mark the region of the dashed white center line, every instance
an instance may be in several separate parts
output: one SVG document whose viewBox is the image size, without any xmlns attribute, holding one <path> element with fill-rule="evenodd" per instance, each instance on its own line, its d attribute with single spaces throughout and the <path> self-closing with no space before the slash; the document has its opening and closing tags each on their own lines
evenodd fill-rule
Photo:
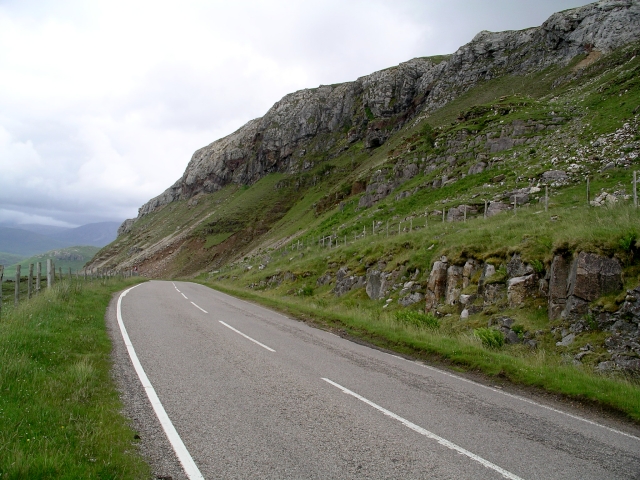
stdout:
<svg viewBox="0 0 640 480">
<path fill-rule="evenodd" d="M 271 352 L 275 352 L 275 350 L 267 346 L 252 338 L 236 329 L 235 328 L 220 320 L 219 322 L 223 325 L 230 329 L 249 340 Z"/>
<path fill-rule="evenodd" d="M 191 302 L 192 306 L 193 305 L 200 310 L 205 313 L 209 313 L 207 311 L 200 307 L 192 301 Z"/>
<path fill-rule="evenodd" d="M 352 391 L 326 378 L 321 379 L 341 390 L 345 393 L 352 396 L 376 409 L 385 415 L 397 420 L 409 428 L 427 437 L 436 441 L 440 444 L 461 454 L 466 456 L 482 465 L 499 473 L 504 477 L 511 480 L 522 480 L 521 478 L 510 472 L 471 452 L 431 432 L 382 407 Z"/>
<path fill-rule="evenodd" d="M 185 294 L 181 292 L 181 294 L 185 299 L 189 299 L 188 298 Z"/>
</svg>

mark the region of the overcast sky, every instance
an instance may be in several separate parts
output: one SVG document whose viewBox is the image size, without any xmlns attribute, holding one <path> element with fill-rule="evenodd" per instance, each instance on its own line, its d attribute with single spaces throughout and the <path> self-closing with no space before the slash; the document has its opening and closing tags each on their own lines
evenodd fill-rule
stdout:
<svg viewBox="0 0 640 480">
<path fill-rule="evenodd" d="M 0 0 L 0 223 L 39 223 L 74 226 L 87 223 L 136 217 L 138 207 L 167 188 L 181 176 L 195 150 L 236 130 L 250 119 L 262 116 L 279 98 L 294 90 L 347 81 L 419 56 L 452 53 L 482 30 L 500 31 L 537 26 L 556 11 L 590 3 L 578 0 L 419 0 L 227 1 L 177 2 L 121 0 L 97 1 L 50 1 Z"/>
</svg>

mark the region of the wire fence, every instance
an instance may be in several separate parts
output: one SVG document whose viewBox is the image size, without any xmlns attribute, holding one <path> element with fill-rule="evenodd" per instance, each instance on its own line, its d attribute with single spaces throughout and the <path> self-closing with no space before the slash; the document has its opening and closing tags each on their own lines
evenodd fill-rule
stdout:
<svg viewBox="0 0 640 480">
<path fill-rule="evenodd" d="M 43 267 L 43 262 L 28 264 L 28 275 L 23 275 L 21 264 L 15 265 L 15 274 L 10 278 L 5 278 L 5 265 L 0 265 L 0 319 L 2 315 L 2 309 L 11 304 L 16 307 L 22 302 L 27 301 L 40 293 L 46 288 L 51 288 L 55 283 L 63 281 L 78 281 L 89 282 L 113 278 L 126 278 L 139 275 L 136 268 L 125 269 L 112 269 L 100 268 L 75 270 L 75 272 L 70 268 L 64 271 L 62 267 L 56 267 L 52 259 L 48 259 Z"/>
</svg>

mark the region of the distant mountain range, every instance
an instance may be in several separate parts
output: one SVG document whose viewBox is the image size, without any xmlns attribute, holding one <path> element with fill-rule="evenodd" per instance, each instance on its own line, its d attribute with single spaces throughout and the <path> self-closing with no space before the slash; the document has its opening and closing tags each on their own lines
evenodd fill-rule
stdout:
<svg viewBox="0 0 640 480">
<path fill-rule="evenodd" d="M 0 253 L 17 255 L 24 257 L 72 246 L 86 246 L 103 247 L 116 239 L 119 222 L 101 222 L 89 224 L 74 228 L 57 227 L 35 224 L 4 226 L 0 225 Z"/>
</svg>

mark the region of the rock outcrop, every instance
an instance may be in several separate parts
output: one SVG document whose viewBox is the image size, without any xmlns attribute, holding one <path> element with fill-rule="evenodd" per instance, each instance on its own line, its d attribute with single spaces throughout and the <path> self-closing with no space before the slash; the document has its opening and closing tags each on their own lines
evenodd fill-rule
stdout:
<svg viewBox="0 0 640 480">
<path fill-rule="evenodd" d="M 421 112 L 428 115 L 479 83 L 503 75 L 523 75 L 556 64 L 564 65 L 577 55 L 594 51 L 605 53 L 640 38 L 640 0 L 604 0 L 593 4 L 553 14 L 542 26 L 519 31 L 481 32 L 468 44 L 440 63 L 424 58 L 418 58 L 347 83 L 302 90 L 285 96 L 262 117 L 249 122 L 237 131 L 195 152 L 182 177 L 162 194 L 152 199 L 139 209 L 138 219 L 166 204 L 202 193 L 213 192 L 230 183 L 251 184 L 271 172 L 298 172 L 314 164 L 304 158 L 311 154 L 337 152 L 356 141 L 362 141 L 367 148 L 374 148 L 384 143 L 392 133 Z M 487 139 L 487 152 L 496 152 L 512 147 L 524 139 L 514 139 L 524 127 L 515 124 L 511 135 Z M 492 203 L 488 215 L 504 208 L 502 204 Z M 478 173 L 486 167 L 480 161 L 469 173 Z M 121 235 L 132 227 L 130 222 L 119 229 Z"/>
</svg>

